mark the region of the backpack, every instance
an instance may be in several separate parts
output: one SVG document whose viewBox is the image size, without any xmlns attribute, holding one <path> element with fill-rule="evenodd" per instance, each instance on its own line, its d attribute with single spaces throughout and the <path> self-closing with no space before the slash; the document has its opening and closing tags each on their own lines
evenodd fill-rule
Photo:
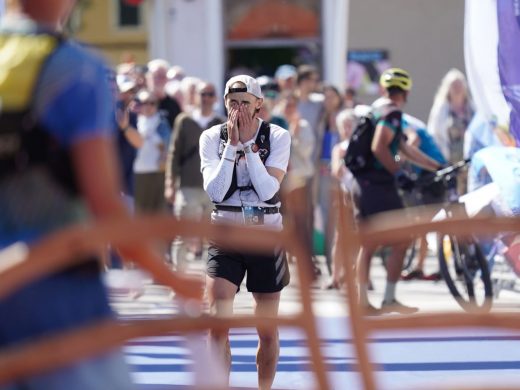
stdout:
<svg viewBox="0 0 520 390">
<path fill-rule="evenodd" d="M 270 154 L 270 124 L 266 122 L 262 121 L 255 143 L 259 148 L 258 152 L 262 163 L 265 163 Z M 242 187 L 238 186 L 236 172 L 236 163 L 235 165 L 231 184 L 223 200 L 229 199 L 235 191 L 255 190 L 252 184 Z M 222 158 L 223 151 L 228 140 L 227 123 L 221 124 L 220 133 L 219 158 Z M 280 200 L 279 193 L 277 193 L 270 199 L 265 202 L 269 204 L 277 204 Z M 240 151 L 237 155 L 243 155 L 244 151 Z"/>
<path fill-rule="evenodd" d="M 70 194 L 77 194 L 79 190 L 73 173 L 70 152 L 55 140 L 50 132 L 43 128 L 42 124 L 34 120 L 33 111 L 33 104 L 34 92 L 39 80 L 42 70 L 49 59 L 65 40 L 61 36 L 50 34 L 29 34 L 1 33 L 0 38 L 0 55 L 2 59 L 0 85 L 1 108 L 0 117 L 0 182 L 16 176 L 24 174 L 36 168 L 44 168 L 57 183 Z"/>
<path fill-rule="evenodd" d="M 348 145 L 344 159 L 346 167 L 351 171 L 354 176 L 358 176 L 360 174 L 369 170 L 373 167 L 375 158 L 371 150 L 372 140 L 375 132 L 376 124 L 375 118 L 370 112 L 369 114 L 362 116 L 353 132 Z"/>
</svg>

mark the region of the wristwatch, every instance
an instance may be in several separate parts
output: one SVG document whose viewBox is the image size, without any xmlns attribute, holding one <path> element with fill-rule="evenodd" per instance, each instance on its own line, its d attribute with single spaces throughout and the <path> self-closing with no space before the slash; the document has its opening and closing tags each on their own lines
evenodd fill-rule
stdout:
<svg viewBox="0 0 520 390">
<path fill-rule="evenodd" d="M 244 147 L 244 152 L 247 153 L 257 153 L 259 149 L 258 145 L 257 145 L 254 143 L 250 144 L 249 144 L 245 146 Z"/>
</svg>

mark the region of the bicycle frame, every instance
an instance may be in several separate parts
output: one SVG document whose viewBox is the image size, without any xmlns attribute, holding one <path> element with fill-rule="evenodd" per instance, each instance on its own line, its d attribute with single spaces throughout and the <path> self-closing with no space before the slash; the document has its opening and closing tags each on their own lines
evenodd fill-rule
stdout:
<svg viewBox="0 0 520 390">
<path fill-rule="evenodd" d="M 463 309 L 468 310 L 479 309 L 488 310 L 491 306 L 492 286 L 487 263 L 479 246 L 478 240 L 474 237 L 469 237 L 464 239 L 451 235 L 443 235 L 438 238 L 439 256 L 439 265 L 445 281 L 451 293 Z M 436 173 L 433 180 L 444 184 L 446 191 L 446 201 L 441 209 L 434 217 L 433 221 L 463 217 L 471 217 L 476 209 L 482 209 L 482 207 L 474 207 L 474 202 L 469 202 L 472 206 L 469 214 L 466 205 L 468 198 L 464 199 L 458 195 L 454 179 L 458 170 L 467 165 L 470 161 L 464 160 Z M 478 301 L 474 282 L 479 279 L 483 281 L 484 289 L 484 295 L 482 300 Z M 447 239 L 449 247 L 445 248 L 445 239 Z M 463 290 L 458 284 L 463 281 Z"/>
</svg>

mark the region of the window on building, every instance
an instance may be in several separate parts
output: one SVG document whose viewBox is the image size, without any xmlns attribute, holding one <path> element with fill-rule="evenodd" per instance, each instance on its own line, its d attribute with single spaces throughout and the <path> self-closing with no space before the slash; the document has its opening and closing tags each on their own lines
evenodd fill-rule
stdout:
<svg viewBox="0 0 520 390">
<path fill-rule="evenodd" d="M 124 0 L 117 0 L 118 10 L 118 26 L 125 28 L 140 27 L 142 23 L 141 6 L 139 5 L 130 5 Z"/>
</svg>

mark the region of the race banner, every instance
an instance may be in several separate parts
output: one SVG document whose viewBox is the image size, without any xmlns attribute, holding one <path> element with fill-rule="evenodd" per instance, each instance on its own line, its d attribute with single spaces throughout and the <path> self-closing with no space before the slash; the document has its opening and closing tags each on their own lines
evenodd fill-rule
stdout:
<svg viewBox="0 0 520 390">
<path fill-rule="evenodd" d="M 500 79 L 504 96 L 508 103 L 511 110 L 510 117 L 510 132 L 515 139 L 518 145 L 520 145 L 520 0 L 497 0 L 498 40 L 498 62 Z"/>
</svg>

